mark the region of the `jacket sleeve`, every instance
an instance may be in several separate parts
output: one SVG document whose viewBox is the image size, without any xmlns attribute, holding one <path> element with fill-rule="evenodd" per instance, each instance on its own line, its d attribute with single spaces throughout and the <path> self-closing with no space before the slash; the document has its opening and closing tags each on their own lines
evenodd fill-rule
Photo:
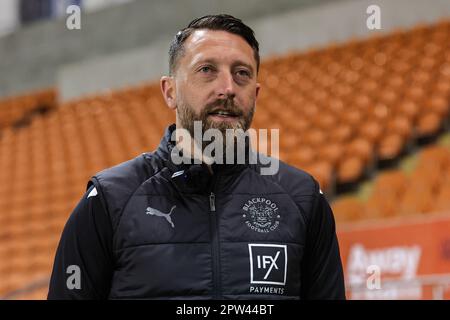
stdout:
<svg viewBox="0 0 450 320">
<path fill-rule="evenodd" d="M 104 299 L 108 298 L 113 270 L 112 240 L 113 234 L 109 217 L 102 202 L 100 193 L 92 184 L 72 213 L 65 226 L 56 253 L 49 288 L 48 299 Z"/>
<path fill-rule="evenodd" d="M 334 217 L 331 209 L 323 194 L 317 186 L 316 192 L 311 214 L 309 217 L 305 251 L 305 255 L 302 261 L 302 274 L 301 295 L 302 299 L 345 299 L 345 291 L 343 271 L 340 255 L 338 242 L 336 234 Z"/>
</svg>

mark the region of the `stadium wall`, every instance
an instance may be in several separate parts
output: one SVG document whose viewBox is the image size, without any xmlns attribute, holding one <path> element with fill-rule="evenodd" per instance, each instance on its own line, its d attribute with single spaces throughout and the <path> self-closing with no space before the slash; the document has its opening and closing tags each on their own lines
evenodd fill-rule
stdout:
<svg viewBox="0 0 450 320">
<path fill-rule="evenodd" d="M 94 59 L 116 53 L 147 46 L 160 38 L 165 39 L 176 30 L 184 26 L 194 17 L 210 13 L 227 12 L 237 15 L 246 20 L 330 1 L 331 0 L 229 0 L 225 1 L 217 0 L 150 0 L 135 0 L 124 4 L 110 7 L 94 12 L 82 13 L 81 20 L 81 30 L 67 30 L 66 25 L 66 17 L 59 19 L 36 22 L 0 38 L 0 96 L 11 95 L 55 85 L 57 71 L 60 66 L 88 59 Z"/>
<path fill-rule="evenodd" d="M 303 50 L 326 46 L 332 43 L 346 42 L 350 39 L 368 37 L 379 32 L 387 32 L 400 28 L 409 28 L 419 23 L 432 23 L 440 19 L 450 16 L 450 8 L 448 0 L 435 0 L 431 6 L 428 1 L 418 0 L 380 0 L 376 1 L 353 0 L 319 4 L 306 8 L 299 8 L 252 19 L 245 20 L 254 29 L 260 44 L 261 57 L 265 58 L 269 56 L 283 54 L 292 50 Z M 151 45 L 127 52 L 94 59 L 64 66 L 58 71 L 58 83 L 62 100 L 69 100 L 79 96 L 137 84 L 143 81 L 155 80 L 167 72 L 167 51 L 173 32 L 178 29 L 173 29 L 171 33 L 163 37 Z M 367 17 L 366 8 L 372 4 L 379 4 L 381 11 L 381 30 L 377 31 L 369 30 L 366 24 Z"/>
</svg>

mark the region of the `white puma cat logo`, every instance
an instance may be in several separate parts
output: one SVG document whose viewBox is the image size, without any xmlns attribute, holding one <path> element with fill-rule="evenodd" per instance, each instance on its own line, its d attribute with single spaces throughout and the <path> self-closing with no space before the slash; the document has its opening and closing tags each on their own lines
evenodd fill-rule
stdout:
<svg viewBox="0 0 450 320">
<path fill-rule="evenodd" d="M 170 209 L 169 213 L 164 213 L 156 209 L 149 207 L 147 207 L 146 212 L 146 214 L 154 215 L 156 216 L 163 217 L 167 220 L 170 225 L 171 223 L 172 228 L 174 228 L 174 225 L 171 218 L 171 215 L 176 206 L 174 206 Z"/>
</svg>

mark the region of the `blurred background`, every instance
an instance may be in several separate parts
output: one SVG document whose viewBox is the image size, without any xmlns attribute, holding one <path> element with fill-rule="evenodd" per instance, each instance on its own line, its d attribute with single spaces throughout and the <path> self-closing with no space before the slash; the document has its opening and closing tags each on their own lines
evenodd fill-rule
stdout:
<svg viewBox="0 0 450 320">
<path fill-rule="evenodd" d="M 157 79 L 168 71 L 167 52 L 172 36 L 195 17 L 213 13 L 228 13 L 240 18 L 254 29 L 261 48 L 262 63 L 259 78 L 262 87 L 253 128 L 280 128 L 280 159 L 311 173 L 319 182 L 334 210 L 349 299 L 450 299 L 450 293 L 450 0 L 277 0 L 172 0 L 52 0 L 1 0 L 0 5 L 0 299 L 46 299 L 55 250 L 65 222 L 84 192 L 89 177 L 98 171 L 152 150 L 157 146 L 166 126 L 174 120 L 174 114 L 164 105 Z M 79 28 L 70 27 L 77 17 L 74 11 L 66 12 L 69 5 L 80 6 Z"/>
</svg>

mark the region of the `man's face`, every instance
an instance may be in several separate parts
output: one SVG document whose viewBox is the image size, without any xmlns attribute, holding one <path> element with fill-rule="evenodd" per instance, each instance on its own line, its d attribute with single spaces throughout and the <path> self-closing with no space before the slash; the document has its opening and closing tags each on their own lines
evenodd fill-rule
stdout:
<svg viewBox="0 0 450 320">
<path fill-rule="evenodd" d="M 174 76 L 174 96 L 177 112 L 177 125 L 186 129 L 193 135 L 194 121 L 200 120 L 204 131 L 210 128 L 217 128 L 223 132 L 227 129 L 241 129 L 245 131 L 250 127 L 255 107 L 255 103 L 259 88 L 257 81 L 257 67 L 253 49 L 244 39 L 237 35 L 223 31 L 203 30 L 195 30 L 184 43 L 184 54 L 179 58 Z"/>
</svg>

